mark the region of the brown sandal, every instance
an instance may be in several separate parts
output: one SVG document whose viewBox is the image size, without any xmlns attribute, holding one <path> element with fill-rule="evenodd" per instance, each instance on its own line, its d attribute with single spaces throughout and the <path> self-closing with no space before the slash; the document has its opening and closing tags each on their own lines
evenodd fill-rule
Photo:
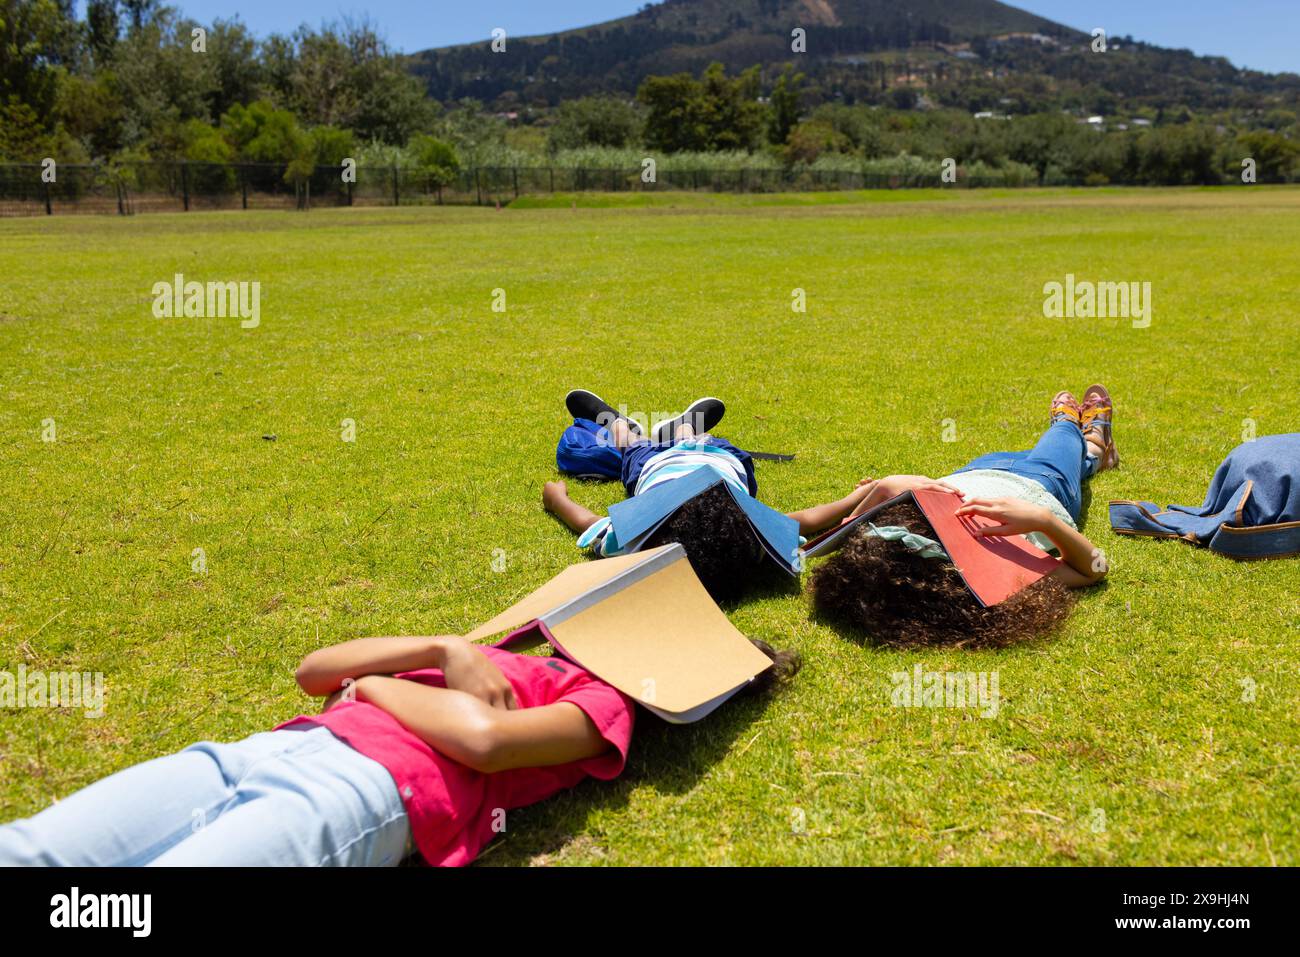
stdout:
<svg viewBox="0 0 1300 957">
<path fill-rule="evenodd" d="M 1082 409 L 1081 427 L 1086 437 L 1090 433 L 1096 431 L 1103 447 L 1099 465 L 1099 471 L 1116 467 L 1120 464 L 1120 458 L 1113 435 L 1113 402 L 1109 392 L 1103 385 L 1093 384 L 1085 391 Z"/>
</svg>

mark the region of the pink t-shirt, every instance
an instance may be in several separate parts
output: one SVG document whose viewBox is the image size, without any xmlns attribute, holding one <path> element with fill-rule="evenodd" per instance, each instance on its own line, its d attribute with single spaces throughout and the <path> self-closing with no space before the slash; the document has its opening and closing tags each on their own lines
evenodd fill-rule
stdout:
<svg viewBox="0 0 1300 957">
<path fill-rule="evenodd" d="M 618 776 L 624 767 L 634 724 L 634 705 L 630 698 L 563 658 L 514 654 L 494 647 L 476 646 L 495 663 L 511 684 L 520 709 L 567 701 L 583 709 L 612 748 L 593 759 L 554 766 L 516 769 L 490 774 L 479 773 L 437 752 L 383 710 L 366 702 L 346 701 L 321 714 L 300 716 L 278 725 L 277 729 L 302 725 L 324 726 L 363 755 L 383 765 L 392 775 L 407 810 L 414 843 L 427 864 L 438 866 L 460 866 L 470 863 L 499 830 L 506 811 L 532 804 L 577 784 L 587 776 L 608 780 Z M 446 687 L 442 672 L 437 669 L 424 669 L 396 675 L 429 686 Z"/>
</svg>

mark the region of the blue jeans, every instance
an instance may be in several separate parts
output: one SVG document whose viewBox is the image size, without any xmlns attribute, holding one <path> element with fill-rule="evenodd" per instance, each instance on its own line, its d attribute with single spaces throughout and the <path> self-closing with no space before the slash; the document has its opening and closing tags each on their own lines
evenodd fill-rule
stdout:
<svg viewBox="0 0 1300 957">
<path fill-rule="evenodd" d="M 361 754 L 320 726 L 260 733 L 233 744 L 201 742 L 178 753 L 133 766 L 90 785 L 32 817 L 0 827 L 0 866 L 267 866 L 304 865 L 377 866 L 398 864 L 404 855 L 411 829 L 394 781 L 383 766 Z"/>
<path fill-rule="evenodd" d="M 1087 445 L 1079 427 L 1071 421 L 1061 421 L 1052 424 L 1031 451 L 990 453 L 977 458 L 954 474 L 979 469 L 992 469 L 1004 471 L 1038 481 L 1058 500 L 1077 523 L 1081 512 L 1083 483 L 1095 473 L 1098 461 L 1087 454 Z"/>
</svg>

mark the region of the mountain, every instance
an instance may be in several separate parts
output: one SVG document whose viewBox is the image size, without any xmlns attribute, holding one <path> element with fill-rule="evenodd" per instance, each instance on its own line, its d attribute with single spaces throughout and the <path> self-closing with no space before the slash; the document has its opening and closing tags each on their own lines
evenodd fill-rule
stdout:
<svg viewBox="0 0 1300 957">
<path fill-rule="evenodd" d="M 1222 57 L 1203 57 L 1122 38 L 1110 38 L 1105 53 L 1093 52 L 1091 35 L 994 0 L 665 0 L 626 17 L 583 28 L 537 37 L 507 37 L 505 53 L 494 53 L 486 42 L 423 51 L 409 57 L 410 68 L 424 80 L 431 95 L 443 101 L 472 97 L 500 107 L 553 105 L 562 100 L 597 93 L 632 95 L 646 75 L 699 71 L 715 60 L 736 71 L 758 64 L 769 79 L 789 62 L 809 77 L 808 95 L 813 101 L 882 102 L 900 87 L 920 103 L 1017 112 L 1068 106 L 1102 113 L 1118 107 L 1203 110 L 1277 105 L 1292 108 L 1300 101 L 1300 77 L 1239 70 Z M 792 53 L 792 31 L 798 27 L 806 32 L 806 53 Z"/>
</svg>

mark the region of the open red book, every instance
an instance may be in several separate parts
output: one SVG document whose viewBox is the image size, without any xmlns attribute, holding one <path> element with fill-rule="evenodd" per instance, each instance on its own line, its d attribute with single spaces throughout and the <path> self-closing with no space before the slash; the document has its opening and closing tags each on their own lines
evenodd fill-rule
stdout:
<svg viewBox="0 0 1300 957">
<path fill-rule="evenodd" d="M 961 496 L 950 492 L 918 490 L 906 492 L 823 534 L 805 546 L 804 555 L 810 558 L 837 550 L 855 528 L 874 519 L 881 511 L 894 504 L 911 499 L 923 513 L 969 589 L 984 607 L 996 605 L 1054 571 L 1061 563 L 1019 535 L 1005 537 L 979 536 L 974 530 L 1000 524 L 983 516 L 958 516 L 954 513 L 963 503 Z"/>
</svg>

